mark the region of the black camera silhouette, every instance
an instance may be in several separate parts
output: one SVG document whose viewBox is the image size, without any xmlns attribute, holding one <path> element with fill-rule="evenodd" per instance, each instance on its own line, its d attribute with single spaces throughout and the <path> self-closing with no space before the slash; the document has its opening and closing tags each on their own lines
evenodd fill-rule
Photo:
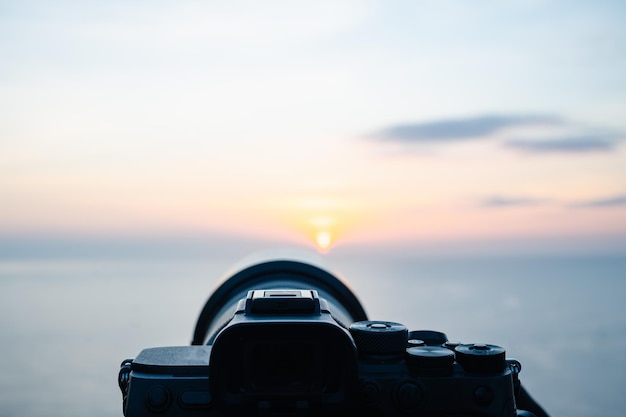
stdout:
<svg viewBox="0 0 626 417">
<path fill-rule="evenodd" d="M 394 322 L 369 320 L 361 304 L 352 291 L 334 275 L 313 263 L 297 260 L 279 259 L 260 262 L 239 270 L 222 283 L 207 301 L 198 319 L 191 346 L 160 347 L 143 349 L 136 358 L 123 361 L 118 378 L 123 397 L 123 412 L 126 417 L 155 416 L 338 416 L 354 415 L 375 416 L 548 416 L 520 385 L 519 378 L 521 365 L 516 359 L 507 359 L 503 347 L 481 343 L 464 344 L 449 341 L 444 333 L 430 330 L 409 331 L 404 325 Z"/>
</svg>

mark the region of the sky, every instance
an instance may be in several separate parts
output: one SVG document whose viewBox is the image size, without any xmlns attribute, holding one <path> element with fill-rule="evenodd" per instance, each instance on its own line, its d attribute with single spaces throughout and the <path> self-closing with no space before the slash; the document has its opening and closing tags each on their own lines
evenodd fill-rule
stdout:
<svg viewBox="0 0 626 417">
<path fill-rule="evenodd" d="M 148 239 L 186 237 L 237 240 L 256 239 L 316 246 L 321 250 L 362 245 L 372 247 L 479 247 L 550 250 L 566 247 L 621 252 L 626 246 L 626 3 L 620 1 L 366 1 L 107 1 L 7 1 L 0 2 L 0 239 L 6 247 L 21 239 Z"/>
</svg>

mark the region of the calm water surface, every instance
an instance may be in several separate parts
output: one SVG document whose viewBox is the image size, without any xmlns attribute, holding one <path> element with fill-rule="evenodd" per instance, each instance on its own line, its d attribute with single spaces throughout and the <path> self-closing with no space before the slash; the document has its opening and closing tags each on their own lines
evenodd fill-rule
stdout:
<svg viewBox="0 0 626 417">
<path fill-rule="evenodd" d="M 445 332 L 452 341 L 493 343 L 507 348 L 507 355 L 523 362 L 522 382 L 552 416 L 621 416 L 626 407 L 623 388 L 626 384 L 626 257 L 421 259 L 335 256 L 326 258 L 329 267 L 349 283 L 372 318 L 401 322 L 411 329 L 432 329 Z M 213 289 L 237 259 L 138 261 L 68 260 L 0 261 L 0 416 L 50 417 L 121 416 L 121 397 L 116 380 L 121 359 L 135 356 L 144 347 L 188 344 L 200 309 Z"/>
</svg>

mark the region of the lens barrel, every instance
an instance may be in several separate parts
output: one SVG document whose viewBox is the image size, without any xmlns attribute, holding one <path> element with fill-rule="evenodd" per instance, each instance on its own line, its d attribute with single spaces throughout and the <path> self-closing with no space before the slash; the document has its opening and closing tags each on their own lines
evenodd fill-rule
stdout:
<svg viewBox="0 0 626 417">
<path fill-rule="evenodd" d="M 332 316 L 345 327 L 354 322 L 367 320 L 367 314 L 355 295 L 339 278 L 309 259 L 305 261 L 298 259 L 280 259 L 254 263 L 238 270 L 224 281 L 212 294 L 205 304 L 198 318 L 191 345 L 212 344 L 217 333 L 233 316 L 239 300 L 246 298 L 248 291 L 257 289 L 272 290 L 288 289 L 317 290 L 320 298 L 325 299 L 328 303 Z"/>
</svg>

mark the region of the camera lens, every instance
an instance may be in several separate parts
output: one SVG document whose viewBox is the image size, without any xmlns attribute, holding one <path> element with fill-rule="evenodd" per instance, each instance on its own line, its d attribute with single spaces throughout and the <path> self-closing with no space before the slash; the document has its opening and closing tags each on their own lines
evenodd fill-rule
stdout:
<svg viewBox="0 0 626 417">
<path fill-rule="evenodd" d="M 327 301 L 330 310 L 334 318 L 346 327 L 354 322 L 367 320 L 367 316 L 361 304 L 352 291 L 337 277 L 310 259 L 292 257 L 283 259 L 252 263 L 238 270 L 227 278 L 213 293 L 207 301 L 197 321 L 191 345 L 212 344 L 215 335 L 232 317 L 236 309 L 239 300 L 245 298 L 248 291 L 254 289 L 313 289 L 318 291 L 319 297 Z"/>
</svg>

